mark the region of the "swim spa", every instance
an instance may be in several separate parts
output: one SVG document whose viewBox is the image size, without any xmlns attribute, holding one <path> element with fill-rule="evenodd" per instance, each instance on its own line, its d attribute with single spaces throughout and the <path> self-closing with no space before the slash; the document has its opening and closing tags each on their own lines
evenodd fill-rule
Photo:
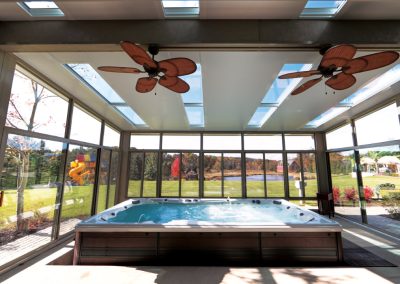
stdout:
<svg viewBox="0 0 400 284">
<path fill-rule="evenodd" d="M 342 257 L 341 226 L 334 221 L 321 216 L 309 210 L 304 209 L 284 200 L 256 199 L 159 199 L 130 199 L 78 224 L 76 230 L 74 264 L 130 263 L 161 259 L 179 258 L 183 259 L 204 257 L 213 259 L 238 261 L 255 260 L 267 261 L 274 260 L 341 262 Z"/>
</svg>

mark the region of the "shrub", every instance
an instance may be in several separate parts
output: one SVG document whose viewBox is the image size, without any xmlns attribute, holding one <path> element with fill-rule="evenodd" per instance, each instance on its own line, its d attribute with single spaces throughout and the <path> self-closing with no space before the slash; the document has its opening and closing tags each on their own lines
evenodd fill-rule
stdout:
<svg viewBox="0 0 400 284">
<path fill-rule="evenodd" d="M 383 205 L 388 208 L 386 208 L 386 209 L 391 216 L 391 217 L 395 219 L 400 220 L 400 192 L 392 192 L 383 198 Z"/>
<path fill-rule="evenodd" d="M 338 187 L 334 186 L 332 189 L 334 202 L 335 204 L 339 203 L 340 199 L 340 189 Z"/>
<path fill-rule="evenodd" d="M 374 194 L 373 190 L 369 186 L 365 186 L 364 189 L 364 195 L 365 199 L 368 203 L 372 201 L 371 200 Z"/>
<path fill-rule="evenodd" d="M 356 196 L 356 190 L 353 188 L 345 188 L 344 191 L 345 198 L 349 201 L 354 201 L 352 202 L 356 201 L 357 197 Z"/>
<path fill-rule="evenodd" d="M 395 184 L 389 183 L 383 183 L 385 184 L 381 184 L 377 185 L 375 190 L 377 191 L 377 189 L 380 193 L 380 190 L 395 190 L 396 187 Z"/>
</svg>

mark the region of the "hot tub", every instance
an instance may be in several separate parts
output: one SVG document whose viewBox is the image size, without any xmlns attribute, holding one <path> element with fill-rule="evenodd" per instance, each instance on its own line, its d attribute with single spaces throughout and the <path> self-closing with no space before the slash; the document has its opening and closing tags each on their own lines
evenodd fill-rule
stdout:
<svg viewBox="0 0 400 284">
<path fill-rule="evenodd" d="M 74 257 L 74 264 L 97 264 L 136 263 L 154 260 L 189 259 L 201 259 L 241 261 L 257 260 L 264 261 L 276 260 L 342 262 L 341 226 L 334 221 L 321 216 L 309 210 L 297 206 L 284 200 L 258 199 L 158 199 L 131 199 L 117 205 L 76 225 L 76 237 Z"/>
</svg>

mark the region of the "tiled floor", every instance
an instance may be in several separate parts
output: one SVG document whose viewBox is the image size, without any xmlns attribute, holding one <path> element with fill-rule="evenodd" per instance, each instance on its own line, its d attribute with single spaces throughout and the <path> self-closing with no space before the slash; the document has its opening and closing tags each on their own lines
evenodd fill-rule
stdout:
<svg viewBox="0 0 400 284">
<path fill-rule="evenodd" d="M 220 283 L 301 283 L 361 283 L 365 284 L 388 283 L 400 283 L 400 267 L 381 267 L 359 268 L 348 267 L 310 268 L 297 268 L 239 267 L 155 267 L 151 266 L 145 267 L 104 266 L 78 266 L 46 265 L 54 258 L 72 249 L 72 245 L 68 245 L 55 253 L 20 272 L 10 277 L 13 273 L 8 273 L 5 284 L 38 283 L 55 283 L 59 284 L 66 283 L 136 283 L 145 284 L 149 283 L 172 284 L 187 283 L 192 284 L 203 283 L 207 284 Z M 400 240 L 356 224 L 338 216 L 336 220 L 343 225 L 343 237 L 351 241 L 396 265 L 400 265 Z"/>
</svg>

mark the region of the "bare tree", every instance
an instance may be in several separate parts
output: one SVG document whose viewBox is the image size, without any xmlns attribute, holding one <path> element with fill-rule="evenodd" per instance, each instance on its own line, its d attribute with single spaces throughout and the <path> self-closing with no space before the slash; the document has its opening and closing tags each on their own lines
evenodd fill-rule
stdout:
<svg viewBox="0 0 400 284">
<path fill-rule="evenodd" d="M 12 127 L 25 129 L 29 131 L 33 131 L 39 127 L 43 126 L 50 122 L 52 118 L 50 117 L 48 122 L 37 122 L 35 119 L 37 113 L 37 109 L 40 103 L 47 99 L 55 96 L 49 92 L 47 92 L 45 88 L 31 79 L 15 71 L 15 76 L 21 79 L 30 81 L 32 91 L 25 95 L 31 94 L 33 100 L 25 99 L 21 99 L 18 94 L 12 93 L 10 98 L 7 116 L 7 124 Z M 29 137 L 19 137 L 14 139 L 9 139 L 8 143 L 9 147 L 7 151 L 7 154 L 12 156 L 17 167 L 17 220 L 17 232 L 24 232 L 27 228 L 27 222 L 25 222 L 22 214 L 24 213 L 24 191 L 27 186 L 29 175 L 31 149 L 35 147 L 32 141 Z M 30 109 L 30 113 L 25 114 L 22 109 L 21 103 L 25 104 L 25 108 Z"/>
</svg>

